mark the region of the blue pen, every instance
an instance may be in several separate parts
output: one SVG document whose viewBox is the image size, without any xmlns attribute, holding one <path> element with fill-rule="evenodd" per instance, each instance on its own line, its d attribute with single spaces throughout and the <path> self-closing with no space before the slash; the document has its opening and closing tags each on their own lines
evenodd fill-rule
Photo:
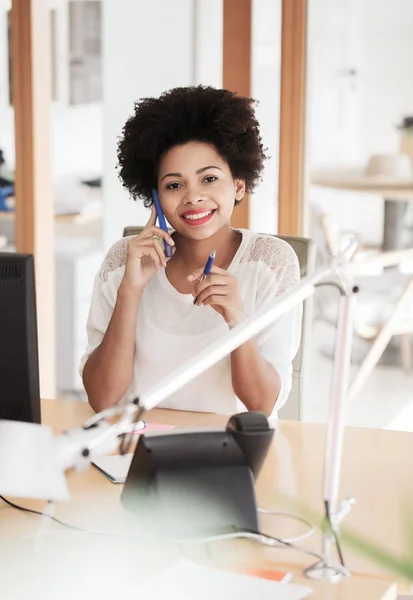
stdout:
<svg viewBox="0 0 413 600">
<path fill-rule="evenodd" d="M 202 282 L 204 278 L 210 274 L 213 264 L 215 257 L 215 250 L 213 250 L 209 256 L 205 265 L 202 276 L 200 280 Z M 198 297 L 198 295 L 194 300 L 193 304 L 196 304 Z"/>
<path fill-rule="evenodd" d="M 160 203 L 157 191 L 153 188 L 152 193 L 153 199 L 155 206 L 159 222 L 159 226 L 163 231 L 168 232 L 168 228 L 166 222 Z M 173 255 L 172 247 L 163 239 L 164 248 L 166 257 L 171 258 Z"/>
</svg>

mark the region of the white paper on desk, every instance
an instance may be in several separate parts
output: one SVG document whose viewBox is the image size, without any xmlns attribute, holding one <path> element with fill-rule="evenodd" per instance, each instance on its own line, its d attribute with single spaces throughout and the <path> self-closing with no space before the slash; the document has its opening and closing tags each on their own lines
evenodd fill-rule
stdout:
<svg viewBox="0 0 413 600">
<path fill-rule="evenodd" d="M 130 466 L 133 455 L 133 453 L 122 455 L 112 455 L 99 457 L 91 462 L 113 483 L 124 483 L 126 479 Z"/>
<path fill-rule="evenodd" d="M 140 590 L 140 597 L 146 600 L 185 600 L 233 600 L 250 600 L 254 598 L 261 600 L 300 600 L 309 596 L 312 592 L 311 588 L 293 584 L 276 582 L 247 575 L 229 572 L 207 567 L 187 561 L 180 561 L 143 584 Z"/>
</svg>

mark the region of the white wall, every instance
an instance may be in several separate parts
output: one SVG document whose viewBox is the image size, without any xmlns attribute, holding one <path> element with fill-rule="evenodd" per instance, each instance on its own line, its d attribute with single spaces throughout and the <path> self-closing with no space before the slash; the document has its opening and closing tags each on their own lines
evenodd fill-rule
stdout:
<svg viewBox="0 0 413 600">
<path fill-rule="evenodd" d="M 11 0 L 0 0 L 0 127 L 4 116 L 3 108 L 7 105 L 8 101 L 8 42 L 6 33 L 7 31 L 7 12 L 11 7 Z M 0 130 L 0 136 L 1 134 L 1 128 Z"/>
<path fill-rule="evenodd" d="M 4 152 L 5 158 L 8 162 L 13 161 L 14 165 L 14 136 L 13 115 L 9 105 L 8 63 L 8 47 L 6 31 L 7 31 L 7 12 L 10 8 L 10 0 L 0 0 L 0 147 Z"/>
<path fill-rule="evenodd" d="M 409 0 L 362 0 L 363 51 L 360 69 L 362 74 L 362 98 L 361 113 L 369 116 L 361 121 L 361 138 L 366 154 L 373 152 L 390 152 L 398 150 L 399 140 L 399 133 L 396 126 L 404 115 L 413 115 L 413 2 Z"/>
<path fill-rule="evenodd" d="M 253 0 L 252 29 L 252 96 L 259 101 L 257 113 L 264 145 L 268 148 L 269 159 L 266 164 L 262 182 L 257 188 L 251 199 L 250 208 L 250 228 L 254 231 L 266 233 L 276 233 L 278 220 L 278 187 L 280 94 L 281 54 L 281 0 Z"/>
<path fill-rule="evenodd" d="M 101 175 L 103 166 L 103 104 L 86 104 L 73 106 L 53 105 L 52 110 L 52 164 L 54 177 L 75 173 L 79 175 Z"/>
<path fill-rule="evenodd" d="M 408 0 L 313 0 L 310 4 L 308 41 L 309 47 L 309 103 L 308 107 L 309 127 L 308 161 L 313 168 L 330 165 L 343 166 L 366 163 L 371 153 L 398 152 L 399 136 L 395 126 L 404 114 L 413 114 L 413 2 Z M 309 200 L 330 214 L 343 230 L 358 230 L 366 243 L 380 244 L 382 239 L 383 217 L 383 202 L 381 197 L 371 194 L 357 194 L 312 187 L 309 192 Z M 355 75 L 349 73 L 354 68 Z"/>
<path fill-rule="evenodd" d="M 102 104 L 95 104 L 71 106 L 68 104 L 69 92 L 69 75 L 68 18 L 68 0 L 50 0 L 50 7 L 57 11 L 56 52 L 56 66 L 58 101 L 52 103 L 51 110 L 51 155 L 53 176 L 57 177 L 72 174 L 81 175 L 93 175 L 100 174 L 102 170 Z M 0 0 L 0 147 L 4 150 L 6 158 L 10 167 L 14 167 L 15 160 L 14 153 L 14 120 L 13 109 L 9 104 L 8 65 L 7 48 L 6 23 L 7 11 L 10 7 L 10 0 Z"/>
<path fill-rule="evenodd" d="M 223 69 L 223 0 L 194 0 L 194 26 L 193 30 L 194 42 L 194 82 L 197 84 L 210 85 L 217 88 L 222 88 Z"/>
<path fill-rule="evenodd" d="M 61 104 L 53 104 L 51 110 L 51 149 L 52 171 L 54 177 L 72 174 L 81 175 L 93 175 L 100 174 L 102 170 L 102 105 L 96 104 L 73 106 L 65 106 Z M 14 152 L 14 117 L 12 107 L 8 106 L 0 112 L 0 148 L 4 149 L 8 163 L 13 168 L 15 159 Z"/>
<path fill-rule="evenodd" d="M 134 102 L 141 97 L 158 95 L 163 91 L 173 87 L 193 84 L 194 71 L 193 58 L 193 0 L 176 0 L 169 2 L 162 0 L 116 0 L 105 0 L 103 4 L 103 94 L 104 98 L 103 117 L 104 127 L 103 144 L 104 166 L 104 211 L 103 238 L 105 248 L 121 237 L 124 225 L 140 225 L 147 221 L 149 214 L 140 201 L 134 203 L 119 183 L 115 167 L 117 163 L 116 151 L 117 141 L 126 120 L 132 113 Z"/>
</svg>

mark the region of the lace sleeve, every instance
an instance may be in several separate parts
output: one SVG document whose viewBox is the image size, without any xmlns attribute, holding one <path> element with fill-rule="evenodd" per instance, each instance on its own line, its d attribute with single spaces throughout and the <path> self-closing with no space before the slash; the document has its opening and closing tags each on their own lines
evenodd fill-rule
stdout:
<svg viewBox="0 0 413 600">
<path fill-rule="evenodd" d="M 269 236 L 257 236 L 248 250 L 241 259 L 241 263 L 259 263 L 264 264 L 273 275 L 272 281 L 269 283 L 277 295 L 283 293 L 300 280 L 300 270 L 297 256 L 292 247 L 285 241 L 275 237 Z"/>
<path fill-rule="evenodd" d="M 107 253 L 105 258 L 98 273 L 98 277 L 103 281 L 107 281 L 109 274 L 114 271 L 121 267 L 125 266 L 126 262 L 128 242 L 129 238 L 123 238 L 115 243 L 110 249 Z"/>
<path fill-rule="evenodd" d="M 256 298 L 256 308 L 264 306 L 267 302 L 271 302 L 298 282 L 300 278 L 300 270 L 297 255 L 291 246 L 283 240 L 272 236 L 258 235 L 252 242 L 243 257 L 242 262 L 247 262 L 259 271 Z M 261 356 L 277 371 L 281 382 L 281 388 L 273 410 L 272 416 L 274 416 L 287 400 L 292 386 L 293 367 L 292 363 L 300 344 L 301 330 L 302 306 L 300 304 L 293 307 L 256 337 Z"/>
<path fill-rule="evenodd" d="M 111 285 L 107 284 L 108 278 L 111 273 L 124 266 L 126 261 L 128 239 L 124 238 L 115 243 L 108 252 L 95 278 L 92 296 L 86 328 L 88 341 L 80 363 L 79 370 L 80 375 L 82 376 L 84 366 L 88 358 L 99 345 L 102 341 L 112 316 L 114 307 L 116 300 L 117 287 L 118 281 Z"/>
</svg>

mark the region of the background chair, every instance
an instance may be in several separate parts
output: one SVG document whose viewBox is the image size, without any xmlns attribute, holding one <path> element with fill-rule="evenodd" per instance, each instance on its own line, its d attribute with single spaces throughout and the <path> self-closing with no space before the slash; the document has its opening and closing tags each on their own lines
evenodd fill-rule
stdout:
<svg viewBox="0 0 413 600">
<path fill-rule="evenodd" d="M 303 401 L 304 391 L 307 385 L 307 372 L 309 361 L 309 354 L 312 316 L 312 296 L 304 301 L 303 308 L 302 329 L 300 346 L 296 356 L 293 362 L 293 372 L 292 389 L 287 402 L 280 410 L 278 414 L 280 418 L 298 420 L 303 420 Z M 300 267 L 301 276 L 304 277 L 313 273 L 315 267 L 316 245 L 311 239 L 291 236 L 276 236 L 290 244 L 297 255 Z M 143 227 L 128 226 L 124 228 L 123 236 L 127 237 L 139 234 Z"/>
<path fill-rule="evenodd" d="M 309 389 L 308 380 L 308 374 L 310 357 L 313 296 L 311 296 L 303 302 L 303 314 L 302 321 L 301 340 L 299 348 L 293 363 L 293 371 L 292 388 L 287 402 L 280 410 L 278 414 L 280 418 L 298 420 L 305 420 L 304 415 L 304 406 L 303 402 L 305 391 Z M 310 275 L 314 272 L 316 255 L 316 245 L 314 241 L 308 238 L 281 235 L 277 236 L 289 243 L 297 255 L 300 267 L 301 278 Z"/>
<path fill-rule="evenodd" d="M 352 265 L 355 281 L 360 290 L 357 299 L 354 323 L 354 338 L 353 357 L 358 353 L 358 346 L 367 346 L 353 379 L 350 383 L 348 396 L 351 400 L 359 393 L 382 356 L 392 338 L 398 337 L 400 362 L 406 373 L 412 366 L 413 300 L 413 249 L 394 250 L 385 252 L 360 245 L 353 259 Z M 312 234 L 317 241 L 317 245 L 321 252 L 335 254 L 346 245 L 349 235 L 355 234 L 341 231 L 328 215 L 312 207 Z M 335 326 L 337 313 L 337 304 L 327 290 L 317 295 L 316 314 L 319 319 Z"/>
</svg>

